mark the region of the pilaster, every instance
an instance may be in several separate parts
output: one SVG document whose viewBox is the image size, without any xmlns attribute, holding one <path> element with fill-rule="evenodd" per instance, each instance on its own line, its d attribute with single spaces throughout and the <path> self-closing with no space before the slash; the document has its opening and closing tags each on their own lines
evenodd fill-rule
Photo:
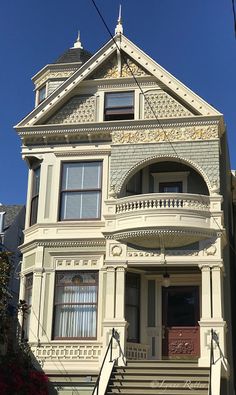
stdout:
<svg viewBox="0 0 236 395">
<path fill-rule="evenodd" d="M 224 355 L 225 347 L 225 337 L 226 325 L 222 315 L 222 268 L 223 266 L 221 262 L 217 263 L 215 262 L 208 265 L 199 265 L 202 273 L 202 304 L 201 309 L 202 313 L 201 318 L 199 323 L 200 327 L 200 351 L 199 366 L 210 366 L 211 339 L 211 334 L 212 328 L 218 337 L 220 347 Z M 215 359 L 219 358 L 220 354 L 219 350 L 215 343 L 213 343 L 214 347 L 214 357 Z"/>
</svg>

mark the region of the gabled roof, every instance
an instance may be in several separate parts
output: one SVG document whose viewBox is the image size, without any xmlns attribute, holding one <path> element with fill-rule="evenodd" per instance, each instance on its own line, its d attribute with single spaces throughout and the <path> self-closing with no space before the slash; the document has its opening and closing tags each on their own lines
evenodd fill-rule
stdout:
<svg viewBox="0 0 236 395">
<path fill-rule="evenodd" d="M 24 207 L 23 205 L 0 205 L 0 212 L 5 212 L 4 219 L 4 229 L 2 230 L 6 230 L 14 221 L 16 217 Z"/>
<path fill-rule="evenodd" d="M 218 116 L 222 114 L 215 109 L 187 87 L 152 59 L 126 37 L 122 34 L 118 34 L 110 40 L 69 78 L 62 84 L 46 99 L 20 122 L 16 127 L 16 129 L 23 127 L 26 128 L 40 123 L 41 118 L 45 118 L 45 115 L 51 114 L 53 108 L 57 108 L 66 101 L 67 96 L 71 96 L 73 91 L 84 79 L 88 79 L 90 75 L 102 65 L 111 55 L 113 53 L 117 52 L 117 46 L 125 53 L 153 76 L 164 87 L 162 88 L 172 92 L 175 97 L 180 99 L 180 101 L 185 103 L 196 111 L 199 115 L 208 116 Z"/>
</svg>

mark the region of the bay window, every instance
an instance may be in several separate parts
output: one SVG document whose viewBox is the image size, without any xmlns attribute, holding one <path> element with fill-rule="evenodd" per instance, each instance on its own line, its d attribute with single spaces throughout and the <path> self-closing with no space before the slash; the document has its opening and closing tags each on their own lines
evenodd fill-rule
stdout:
<svg viewBox="0 0 236 395">
<path fill-rule="evenodd" d="M 97 323 L 97 311 L 98 289 L 98 272 L 92 271 L 71 271 L 67 272 L 56 272 L 56 280 L 54 304 L 54 330 L 53 339 L 82 338 L 96 339 Z"/>
<path fill-rule="evenodd" d="M 64 163 L 62 169 L 61 194 L 60 216 L 60 220 L 72 220 L 95 219 L 99 219 L 101 214 L 101 191 L 102 169 L 102 162 L 97 162 L 74 162 Z"/>
</svg>

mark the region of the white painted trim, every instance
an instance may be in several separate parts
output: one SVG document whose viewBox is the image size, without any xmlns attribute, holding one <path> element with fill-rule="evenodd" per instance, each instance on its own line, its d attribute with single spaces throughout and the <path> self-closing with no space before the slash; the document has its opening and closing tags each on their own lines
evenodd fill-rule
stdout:
<svg viewBox="0 0 236 395">
<path fill-rule="evenodd" d="M 159 193 L 159 184 L 162 182 L 182 182 L 183 189 L 182 193 L 187 193 L 187 178 L 189 174 L 189 172 L 187 171 L 185 172 L 169 172 L 155 173 L 151 173 L 154 179 L 154 191 L 155 193 Z"/>
</svg>

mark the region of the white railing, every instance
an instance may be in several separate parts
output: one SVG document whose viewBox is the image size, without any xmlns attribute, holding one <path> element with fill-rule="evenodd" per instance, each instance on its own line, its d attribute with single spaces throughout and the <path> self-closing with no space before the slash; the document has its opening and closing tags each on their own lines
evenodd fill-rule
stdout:
<svg viewBox="0 0 236 395">
<path fill-rule="evenodd" d="M 31 346 L 31 350 L 38 359 L 49 360 L 58 360 L 62 359 L 64 362 L 65 360 L 72 361 L 79 361 L 77 360 L 86 361 L 99 361 L 102 351 L 102 343 L 80 344 L 72 343 L 74 344 L 53 343 L 47 344 L 49 343 L 43 343 L 38 346 Z"/>
<path fill-rule="evenodd" d="M 176 194 L 166 194 L 162 193 L 158 194 L 154 193 L 153 194 L 139 195 L 131 196 L 123 198 L 117 200 L 116 207 L 116 214 L 122 213 L 142 210 L 163 209 L 186 209 L 198 211 L 210 211 L 210 201 L 209 196 L 202 195 L 188 194 L 184 194 L 180 193 Z"/>
<path fill-rule="evenodd" d="M 126 355 L 127 359 L 138 360 L 144 360 L 148 358 L 148 354 L 149 346 L 145 344 L 135 343 L 126 343 Z"/>
</svg>

